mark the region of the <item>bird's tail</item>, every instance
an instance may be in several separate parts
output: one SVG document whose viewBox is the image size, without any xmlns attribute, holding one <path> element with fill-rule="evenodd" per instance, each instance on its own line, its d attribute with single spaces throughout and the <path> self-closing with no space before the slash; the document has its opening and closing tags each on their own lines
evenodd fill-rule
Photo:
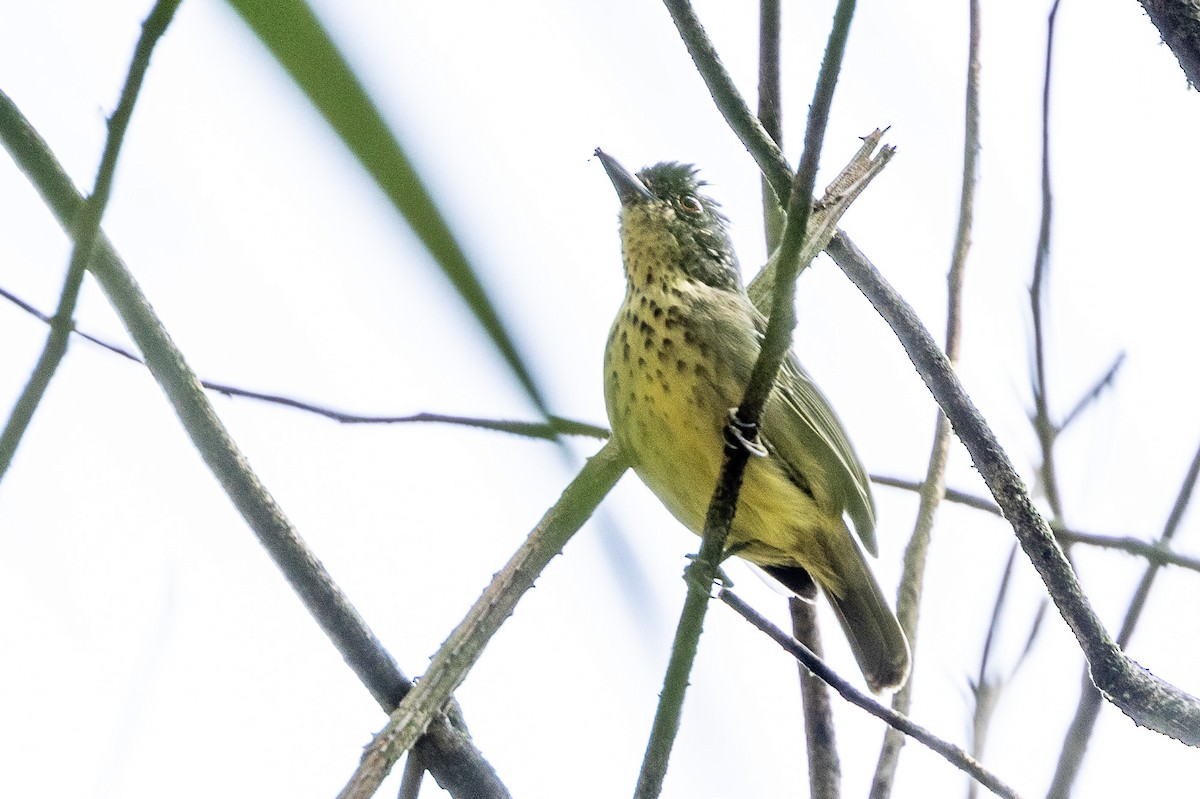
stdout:
<svg viewBox="0 0 1200 799">
<path fill-rule="evenodd" d="M 901 687 L 907 679 L 910 666 L 910 651 L 906 637 L 869 568 L 862 553 L 847 531 L 846 540 L 850 547 L 837 547 L 833 571 L 843 582 L 836 593 L 831 586 L 821 585 L 846 635 L 854 655 L 869 687 L 874 692 Z M 812 579 L 802 567 L 767 567 L 769 573 L 791 590 L 802 596 L 803 589 L 812 584 Z"/>
</svg>

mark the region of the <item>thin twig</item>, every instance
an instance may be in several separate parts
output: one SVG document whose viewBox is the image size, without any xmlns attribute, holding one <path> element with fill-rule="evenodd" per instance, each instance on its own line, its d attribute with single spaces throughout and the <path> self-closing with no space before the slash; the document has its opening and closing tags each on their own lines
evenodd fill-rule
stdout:
<svg viewBox="0 0 1200 799">
<path fill-rule="evenodd" d="M 829 685 L 800 664 L 798 671 L 801 684 L 810 790 L 808 799 L 838 799 L 840 794 L 841 776 L 840 761 L 837 750 Z M 809 581 L 809 590 L 800 596 L 790 598 L 789 607 L 792 620 L 794 637 L 818 658 L 823 656 L 816 606 L 817 591 L 815 583 Z"/>
<path fill-rule="evenodd" d="M 398 794 L 398 799 L 418 799 L 425 772 L 425 768 L 419 757 L 414 752 L 410 752 L 406 760 L 400 787 Z"/>
<path fill-rule="evenodd" d="M 1059 541 L 1122 551 L 1132 555 L 1143 557 L 1155 564 L 1176 566 L 1200 572 L 1200 558 L 1176 552 L 1162 542 L 1152 543 L 1129 536 L 1111 536 L 1066 529 L 1055 526 L 1052 531 Z M 991 500 L 954 489 L 947 489 L 945 497 L 947 501 L 981 510 L 1003 519 L 1001 509 Z M 922 483 L 878 475 L 871 475 L 871 482 L 912 491 L 920 491 Z"/>
<path fill-rule="evenodd" d="M 1149 727 L 1189 745 L 1200 745 L 1200 701 L 1138 665 L 1117 646 L 1091 607 L 1070 564 L 1054 539 L 1053 531 L 1034 506 L 1028 492 L 1004 450 L 954 374 L 953 368 L 913 311 L 843 233 L 833 238 L 827 251 L 891 327 L 937 402 L 942 407 L 1010 524 L 1026 554 L 1046 586 L 1061 615 L 1074 634 L 1089 663 L 1093 681 L 1115 705 L 1141 726 Z"/>
<path fill-rule="evenodd" d="M 1076 404 L 1064 417 L 1059 426 L 1059 432 L 1064 431 L 1093 403 L 1099 398 L 1104 391 L 1113 385 L 1125 358 L 1125 352 L 1120 352 L 1109 368 L 1080 399 Z"/>
<path fill-rule="evenodd" d="M 1011 547 L 1001 578 L 981 653 L 978 673 L 971 686 L 974 703 L 971 732 L 971 757 L 982 762 L 992 718 L 1004 685 L 1004 680 L 993 678 L 990 667 L 993 649 L 1003 615 L 1014 569 L 1017 548 L 1015 542 Z M 968 788 L 968 799 L 973 799 L 977 794 L 977 785 L 973 780 Z"/>
<path fill-rule="evenodd" d="M 422 413 L 403 415 L 370 415 L 347 412 L 281 395 L 260 392 L 202 379 L 199 383 L 207 389 L 226 396 L 243 398 L 287 407 L 321 416 L 345 424 L 442 423 L 508 433 L 526 437 L 557 441 L 561 435 L 578 435 L 603 440 L 609 437 L 608 429 L 601 426 L 557 416 L 550 416 L 546 422 L 527 422 L 516 420 L 501 420 L 432 413 Z M 72 332 L 99 346 L 140 365 L 145 365 L 141 358 L 125 349 L 72 327 Z M 42 321 L 49 323 L 51 318 L 12 293 L 0 287 L 0 295 Z"/>
<path fill-rule="evenodd" d="M 545 515 L 505 566 L 493 579 L 467 614 L 435 654 L 425 675 L 414 686 L 391 714 L 387 725 L 366 749 L 359 766 L 339 795 L 339 799 L 366 799 L 372 796 L 395 763 L 423 733 L 427 724 L 436 716 L 476 662 L 490 640 L 551 559 L 558 554 L 628 467 L 628 462 L 615 443 L 610 441 L 593 456 Z"/>
<path fill-rule="evenodd" d="M 995 775 L 976 762 L 960 748 L 939 738 L 904 715 L 882 705 L 857 689 L 801 644 L 776 627 L 729 590 L 721 589 L 717 597 L 791 654 L 806 668 L 828 684 L 849 702 L 920 742 L 978 781 L 998 796 L 1018 799 L 1018 794 Z"/>
<path fill-rule="evenodd" d="M 1051 242 L 1053 201 L 1050 175 L 1049 126 L 1051 74 L 1055 21 L 1060 0 L 1055 0 L 1049 14 L 1042 101 L 1041 217 L 1030 296 L 1034 339 L 1034 368 L 1033 383 L 1034 412 L 1032 420 L 1041 450 L 1040 482 L 1055 521 L 1065 524 L 1054 460 L 1054 445 L 1060 430 L 1050 417 L 1046 368 L 1046 337 L 1044 317 L 1044 295 L 1048 278 Z"/>
<path fill-rule="evenodd" d="M 1047 796 L 1051 799 L 1067 799 L 1079 772 L 1102 705 L 1100 693 L 1090 682 L 1085 673 L 1076 712 L 1064 741 L 1055 773 Z M 1200 448 L 1198 448 L 1183 481 L 1158 543 L 1166 546 L 1172 540 L 1189 505 L 1200 473 Z M 1130 603 L 1117 638 L 1117 645 L 1127 647 L 1144 609 L 1151 588 L 1160 568 L 1159 564 L 1151 563 L 1147 567 Z"/>
<path fill-rule="evenodd" d="M 1002 518 L 1002 513 L 999 507 L 990 499 L 951 488 L 946 488 L 944 500 L 981 510 Z M 876 474 L 870 474 L 870 480 L 879 485 L 902 489 L 913 492 L 921 493 L 923 486 L 923 482 Z"/>
<path fill-rule="evenodd" d="M 84 201 L 77 215 L 69 222 L 68 231 L 74 239 L 74 245 L 56 312 L 49 322 L 51 329 L 35 367 L 13 409 L 0 437 L 0 481 L 5 475 L 20 442 L 58 367 L 66 353 L 74 323 L 72 319 L 86 270 L 94 249 L 101 221 L 110 197 L 117 161 L 139 92 L 143 84 L 153 50 L 171 22 L 181 0 L 158 0 L 144 23 L 117 106 L 108 122 L 108 133 L 92 194 Z"/>
<path fill-rule="evenodd" d="M 806 233 L 822 144 L 855 4 L 854 0 L 839 0 L 806 125 L 805 145 L 788 204 L 788 216 L 778 251 L 772 256 L 778 270 L 773 284 L 773 304 L 763 342 L 741 402 L 727 431 L 723 462 L 706 517 L 699 554 L 689 568 L 687 596 L 676 633 L 664 683 L 635 792 L 635 799 L 654 799 L 660 795 L 669 757 L 678 729 L 688 678 L 694 661 L 712 585 L 723 557 L 750 451 L 748 446 L 733 443 L 756 440 L 759 421 L 782 361 L 788 352 L 795 321 L 795 278 L 808 263 L 799 260 Z M 688 4 L 666 0 L 675 17 L 677 8 Z M 702 71 L 706 68 L 698 59 L 697 64 Z"/>
<path fill-rule="evenodd" d="M 109 240 L 100 233 L 89 268 L 121 318 L 201 456 L 307 608 L 378 703 L 389 711 L 412 686 L 263 486 L 216 415 L 195 376 Z M 8 97 L 0 91 L 0 139 L 64 228 L 70 227 L 84 201 L 49 148 Z M 437 782 L 455 797 L 502 799 L 510 794 L 463 730 L 439 717 L 418 749 Z"/>
<path fill-rule="evenodd" d="M 897 596 L 897 616 L 908 639 L 912 657 L 909 679 L 892 697 L 892 708 L 905 715 L 910 711 L 914 691 L 920 610 L 930 543 L 937 510 L 945 494 L 945 473 L 951 444 L 951 425 L 940 407 L 936 415 L 933 440 L 913 531 L 905 548 L 902 577 Z M 963 161 L 958 222 L 947 279 L 947 320 L 945 354 L 952 366 L 958 363 L 961 341 L 964 275 L 971 241 L 980 146 L 980 103 L 979 99 L 980 69 L 980 10 L 978 0 L 969 0 L 968 41 L 965 100 Z M 886 799 L 892 792 L 904 737 L 889 728 L 882 743 L 870 792 L 871 799 Z"/>
<path fill-rule="evenodd" d="M 793 174 L 781 151 L 762 126 L 738 91 L 721 61 L 688 0 L 664 0 L 680 35 L 718 108 L 733 131 L 744 144 L 775 192 L 781 207 L 788 204 L 793 178 Z"/>
<path fill-rule="evenodd" d="M 1054 532 L 1057 539 L 1071 543 L 1076 543 L 1117 550 L 1143 557 L 1156 566 L 1177 566 L 1195 571 L 1200 571 L 1200 558 L 1171 551 L 1168 542 L 1161 540 L 1153 543 L 1130 537 L 1107 536 L 1057 528 Z"/>
<path fill-rule="evenodd" d="M 782 123 L 781 68 L 781 0 L 760 0 L 759 56 L 758 103 L 758 118 L 764 131 L 782 152 L 783 143 Z M 767 252 L 774 252 L 778 245 L 785 219 L 785 215 L 777 197 L 766 178 L 761 177 L 764 231 Z"/>
</svg>

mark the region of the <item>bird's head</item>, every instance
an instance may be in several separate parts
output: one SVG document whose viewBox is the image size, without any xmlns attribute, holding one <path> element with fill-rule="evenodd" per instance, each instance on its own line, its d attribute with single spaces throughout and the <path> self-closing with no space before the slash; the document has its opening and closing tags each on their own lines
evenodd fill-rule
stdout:
<svg viewBox="0 0 1200 799">
<path fill-rule="evenodd" d="M 673 162 L 664 162 L 648 167 L 633 175 L 609 155 L 598 149 L 595 154 L 601 161 L 621 201 L 622 239 L 627 275 L 630 281 L 670 277 L 670 270 L 718 289 L 741 291 L 741 280 L 738 265 L 727 231 L 728 220 L 719 211 L 719 204 L 699 191 L 707 184 L 698 178 L 695 166 Z"/>
</svg>

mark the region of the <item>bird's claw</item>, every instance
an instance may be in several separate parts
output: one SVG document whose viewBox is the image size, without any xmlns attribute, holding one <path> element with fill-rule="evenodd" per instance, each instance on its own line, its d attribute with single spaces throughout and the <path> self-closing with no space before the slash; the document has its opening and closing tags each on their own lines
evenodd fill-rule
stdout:
<svg viewBox="0 0 1200 799">
<path fill-rule="evenodd" d="M 697 570 L 699 554 L 690 554 L 685 556 L 691 561 L 685 569 L 684 574 L 685 583 L 707 593 L 712 587 L 711 583 L 707 584 L 701 577 Z M 722 568 L 717 566 L 712 582 L 719 585 L 723 588 L 733 588 L 734 584 Z M 727 549 L 722 561 L 732 553 Z"/>
<path fill-rule="evenodd" d="M 769 454 L 767 450 L 758 439 L 758 424 L 746 424 L 738 418 L 737 408 L 731 408 L 729 412 L 729 420 L 725 429 L 727 446 L 743 449 L 753 456 L 765 457 Z"/>
</svg>

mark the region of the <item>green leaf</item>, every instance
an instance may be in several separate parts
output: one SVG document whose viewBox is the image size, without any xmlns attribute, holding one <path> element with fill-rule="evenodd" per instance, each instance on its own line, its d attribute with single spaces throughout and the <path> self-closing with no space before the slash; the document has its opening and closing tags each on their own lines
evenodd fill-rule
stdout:
<svg viewBox="0 0 1200 799">
<path fill-rule="evenodd" d="M 548 415 L 542 395 L 473 268 L 402 147 L 327 32 L 304 0 L 228 0 L 348 147 L 400 213 L 458 291 L 539 410 Z"/>
</svg>

